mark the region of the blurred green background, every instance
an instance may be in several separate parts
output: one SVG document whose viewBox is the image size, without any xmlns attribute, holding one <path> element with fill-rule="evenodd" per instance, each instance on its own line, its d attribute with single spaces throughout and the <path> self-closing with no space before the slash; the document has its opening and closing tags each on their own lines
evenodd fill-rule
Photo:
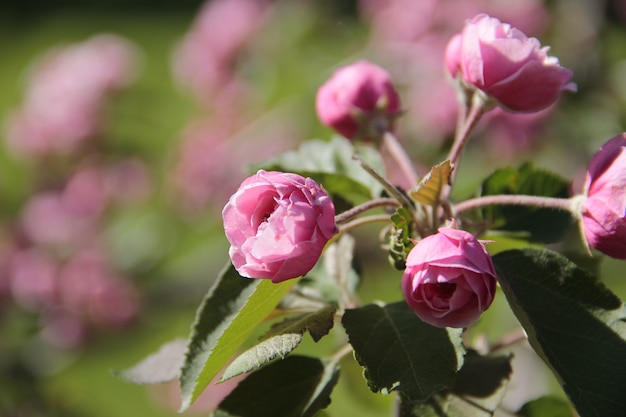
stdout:
<svg viewBox="0 0 626 417">
<path fill-rule="evenodd" d="M 188 0 L 75 0 L 71 1 L 11 0 L 0 5 L 0 117 L 4 117 L 21 104 L 27 85 L 27 70 L 42 53 L 58 45 L 80 42 L 97 33 L 113 33 L 132 41 L 141 52 L 141 67 L 136 81 L 109 102 L 106 108 L 106 125 L 99 151 L 110 158 L 138 157 L 146 163 L 153 184 L 149 197 L 138 204 L 110 209 L 101 224 L 101 239 L 113 262 L 138 290 L 140 301 L 138 317 L 131 325 L 117 329 L 97 329 L 84 344 L 67 350 L 49 345 L 40 335 L 40 313 L 23 309 L 7 295 L 0 299 L 0 417 L 58 416 L 62 417 L 178 416 L 175 386 L 142 387 L 127 384 L 113 377 L 111 370 L 127 368 L 169 340 L 187 336 L 198 304 L 227 258 L 227 246 L 220 226 L 220 211 L 231 188 L 191 210 L 181 207 L 172 183 L 183 133 L 190 121 L 211 118 L 211 113 L 188 91 L 178 85 L 172 72 L 173 53 L 192 25 L 203 2 Z M 578 94 L 565 94 L 558 107 L 525 137 L 523 146 L 502 147 L 493 141 L 505 133 L 480 128 L 465 155 L 456 193 L 458 199 L 474 194 L 483 178 L 497 167 L 530 161 L 580 183 L 586 161 L 603 142 L 625 130 L 626 118 L 626 31 L 622 1 L 554 0 L 528 3 L 541 8 L 546 23 L 536 34 L 574 75 Z M 399 76 L 400 95 L 409 96 L 411 79 L 407 74 L 416 64 L 403 65 L 402 60 L 387 54 L 376 35 L 384 32 L 365 11 L 367 1 L 273 1 L 271 18 L 249 42 L 236 63 L 236 76 L 247 82 L 247 95 L 230 110 L 240 116 L 238 147 L 272 133 L 274 125 L 289 124 L 289 150 L 307 138 L 330 137 L 331 132 L 318 123 L 314 110 L 315 91 L 338 65 L 367 57 Z M 39 191 L 48 172 L 38 159 L 18 158 L 6 148 L 4 132 L 0 146 L 0 250 L 10 246 L 13 233 L 28 198 Z M 398 273 L 387 264 L 386 255 L 378 249 L 377 229 L 359 230 L 358 257 L 364 264 L 363 300 L 399 301 Z M 332 416 L 353 415 L 370 416 L 391 415 L 392 398 L 370 394 L 354 361 L 347 361 L 331 406 L 325 413 Z M 428 140 L 419 124 L 408 122 L 421 116 L 409 105 L 398 132 L 422 171 L 444 157 L 450 138 L 444 131 L 437 140 Z M 492 344 L 516 328 L 516 322 L 501 296 L 469 336 L 474 344 L 484 336 Z M 626 299 L 626 282 L 623 263 L 602 258 L 598 267 L 599 275 L 615 293 Z M 550 376 L 536 374 L 547 391 L 563 396 Z M 433 7 L 463 8 L 464 0 L 442 0 Z M 476 1 L 475 9 L 492 8 L 507 1 Z M 307 343 L 298 352 L 317 352 L 330 348 Z M 565 245 L 579 246 L 574 231 Z M 407 47 L 400 55 L 417 54 L 421 52 Z"/>
</svg>

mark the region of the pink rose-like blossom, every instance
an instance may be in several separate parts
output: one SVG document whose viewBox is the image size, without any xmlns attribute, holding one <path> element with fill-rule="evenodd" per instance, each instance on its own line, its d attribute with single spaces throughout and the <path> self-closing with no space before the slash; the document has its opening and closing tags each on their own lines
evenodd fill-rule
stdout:
<svg viewBox="0 0 626 417">
<path fill-rule="evenodd" d="M 626 134 L 622 134 L 613 138 L 603 145 L 599 151 L 593 156 L 588 166 L 584 191 L 586 195 L 582 209 L 582 225 L 588 243 L 594 248 L 614 258 L 626 260 Z"/>
<path fill-rule="evenodd" d="M 261 170 L 245 180 L 223 209 L 223 215 L 225 234 L 231 245 L 229 255 L 236 270 L 244 277 L 270 279 L 276 283 L 301 276 L 310 271 L 318 260 L 327 242 L 337 232 L 334 220 L 335 210 L 332 201 L 326 192 L 313 180 L 293 173 L 271 172 Z"/>
<path fill-rule="evenodd" d="M 440 228 L 438 233 L 422 239 L 408 254 L 405 271 L 402 278 L 402 292 L 409 306 L 423 321 L 438 327 L 466 327 L 473 323 L 491 304 L 495 295 L 497 282 L 494 268 L 490 256 L 483 245 L 471 234 L 465 231 L 449 228 Z"/>
<path fill-rule="evenodd" d="M 511 111 L 534 112 L 546 108 L 555 102 L 563 90 L 575 91 L 576 85 L 569 82 L 573 73 L 568 69 L 561 67 L 557 58 L 548 56 L 549 47 L 542 47 L 536 38 L 528 37 L 521 31 L 513 27 L 485 14 L 480 14 L 467 22 L 462 32 L 451 39 L 446 49 L 445 60 L 446 66 L 452 77 L 460 77 L 464 84 L 477 88 L 496 100 L 504 107 Z"/>
<path fill-rule="evenodd" d="M 316 110 L 319 118 L 323 124 L 332 128 L 345 137 L 351 139 L 358 135 L 366 139 L 392 129 L 394 120 L 400 110 L 400 101 L 398 93 L 393 86 L 388 72 L 379 66 L 363 60 L 350 65 L 339 68 L 325 84 L 321 86 L 317 93 L 316 100 Z"/>
</svg>

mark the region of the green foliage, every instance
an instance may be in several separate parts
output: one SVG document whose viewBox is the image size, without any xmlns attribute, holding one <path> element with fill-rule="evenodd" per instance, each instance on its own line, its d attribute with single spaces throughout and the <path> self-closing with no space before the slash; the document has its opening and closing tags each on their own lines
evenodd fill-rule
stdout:
<svg viewBox="0 0 626 417">
<path fill-rule="evenodd" d="M 593 417 L 621 415 L 626 408 L 626 355 L 626 308 L 623 302 L 593 276 L 555 252 L 528 248 L 523 250 L 512 250 L 497 254 L 494 258 L 499 281 L 513 311 L 526 331 L 531 345 L 553 370 L 581 417 Z"/>
<path fill-rule="evenodd" d="M 359 164 L 354 161 L 353 155 L 358 154 L 373 167 L 381 172 L 383 171 L 383 164 L 381 156 L 374 148 L 366 146 L 357 146 L 347 139 L 340 136 L 334 136 L 330 141 L 318 140 L 310 140 L 303 143 L 298 150 L 285 153 L 263 164 L 255 165 L 254 169 L 276 170 L 295 173 L 312 178 L 322 185 L 334 200 L 344 200 L 352 204 L 357 204 L 373 197 L 379 196 L 382 191 L 382 186 L 361 168 Z"/>
<path fill-rule="evenodd" d="M 334 324 L 334 315 L 336 311 L 336 306 L 329 306 L 317 311 L 291 317 L 273 325 L 269 331 L 262 338 L 260 342 L 236 358 L 226 369 L 221 377 L 222 381 L 263 366 L 278 356 L 284 358 L 300 344 L 306 331 L 310 334 L 314 341 L 318 341 L 330 331 Z"/>
<path fill-rule="evenodd" d="M 400 410 L 400 417 L 491 417 L 503 398 L 512 371 L 510 363 L 510 357 L 502 356 L 482 356 L 471 350 L 466 354 L 463 366 L 457 375 L 456 383 L 451 389 L 435 394 L 425 402 L 413 402 L 403 396 Z"/>
<path fill-rule="evenodd" d="M 184 339 L 177 339 L 162 345 L 157 352 L 147 357 L 129 369 L 121 371 L 114 371 L 114 375 L 127 382 L 135 384 L 155 384 L 174 380 L 180 376 L 180 371 L 184 361 L 184 356 L 187 349 L 187 341 Z"/>
<path fill-rule="evenodd" d="M 392 266 L 399 270 L 404 270 L 406 266 L 406 259 L 410 251 L 416 244 L 410 239 L 413 234 L 412 217 L 409 211 L 406 207 L 399 207 L 391 217 L 391 222 L 394 224 L 389 233 L 389 247 L 389 260 Z"/>
<path fill-rule="evenodd" d="M 434 166 L 431 170 L 420 182 L 415 188 L 409 191 L 409 196 L 418 203 L 428 206 L 435 206 L 439 204 L 441 194 L 444 187 L 450 184 L 450 180 L 453 168 L 449 160 L 446 160 Z"/>
<path fill-rule="evenodd" d="M 337 381 L 339 374 L 339 370 L 335 362 L 325 362 L 318 359 L 302 356 L 289 356 L 283 360 L 275 362 L 253 373 L 240 383 L 230 395 L 220 404 L 219 409 L 230 416 L 245 417 L 271 416 L 290 417 L 311 417 L 318 411 L 328 406 L 330 402 L 330 393 Z"/>
<path fill-rule="evenodd" d="M 190 335 L 188 349 L 180 380 L 182 399 L 182 410 L 188 408 L 204 389 L 218 374 L 256 327 L 275 307 L 294 284 L 295 280 L 288 281 L 280 284 L 275 284 L 268 280 L 255 280 L 243 278 L 229 265 L 222 272 L 200 306 Z"/>
<path fill-rule="evenodd" d="M 522 232 L 527 233 L 529 242 L 552 243 L 560 241 L 564 236 L 572 222 L 571 215 L 567 212 L 529 206 L 508 205 L 484 207 L 482 213 L 486 220 L 491 224 L 493 229 L 517 233 Z M 483 181 L 481 193 L 482 196 L 505 194 L 514 194 L 564 198 L 568 197 L 569 183 L 557 175 L 535 167 L 531 164 L 524 164 L 519 169 L 513 168 L 504 168 L 496 171 Z"/>
<path fill-rule="evenodd" d="M 346 310 L 342 320 L 357 360 L 364 368 L 364 376 L 372 392 L 388 393 L 395 390 L 401 393 L 412 401 L 423 401 L 440 390 L 452 387 L 455 381 L 456 371 L 462 367 L 464 351 L 461 340 L 461 330 L 437 328 L 423 322 L 410 310 L 405 302 L 400 302 L 382 306 L 374 304 L 359 308 Z"/>
</svg>

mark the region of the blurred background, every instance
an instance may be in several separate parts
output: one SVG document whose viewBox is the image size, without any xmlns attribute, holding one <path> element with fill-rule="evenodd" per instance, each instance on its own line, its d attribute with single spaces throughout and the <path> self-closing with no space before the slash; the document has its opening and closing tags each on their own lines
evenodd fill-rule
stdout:
<svg viewBox="0 0 626 417">
<path fill-rule="evenodd" d="M 455 94 L 443 71 L 443 52 L 449 37 L 461 30 L 464 20 L 484 11 L 538 38 L 564 66 L 573 70 L 579 93 L 565 93 L 557 105 L 534 115 L 513 115 L 495 109 L 480 123 L 464 157 L 455 197 L 460 199 L 475 194 L 483 178 L 497 168 L 529 161 L 571 179 L 573 194 L 581 191 L 586 162 L 602 143 L 626 129 L 626 0 L 208 0 L 5 0 L 0 6 L 0 393 L 0 417 L 76 416 L 80 417 L 174 416 L 179 403 L 176 384 L 145 387 L 129 385 L 115 378 L 110 371 L 129 367 L 167 341 L 187 336 L 198 304 L 227 259 L 227 246 L 221 227 L 221 208 L 247 174 L 246 167 L 297 146 L 308 138 L 329 138 L 333 133 L 319 124 L 314 111 L 315 92 L 337 66 L 367 58 L 390 71 L 407 109 L 396 132 L 422 174 L 446 155 L 456 119 Z M 356 247 L 363 264 L 363 300 L 400 301 L 399 274 L 388 265 L 374 229 L 364 229 Z M 369 393 L 357 365 L 347 365 L 326 415 L 390 416 L 391 399 Z M 534 355 L 522 344 L 515 355 L 520 360 L 506 405 L 514 411 L 526 400 L 545 394 L 564 395 Z M 503 296 L 499 298 L 472 332 L 472 344 L 493 344 L 519 330 Z M 598 258 L 593 267 L 614 292 L 626 299 L 623 263 Z M 213 400 L 206 398 L 185 414 L 206 414 Z M 300 352 L 318 352 L 326 347 L 305 343 Z"/>
</svg>

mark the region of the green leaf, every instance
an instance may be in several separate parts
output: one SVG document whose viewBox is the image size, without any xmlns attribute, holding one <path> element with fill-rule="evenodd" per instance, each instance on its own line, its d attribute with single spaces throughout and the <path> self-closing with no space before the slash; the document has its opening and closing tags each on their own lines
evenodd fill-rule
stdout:
<svg viewBox="0 0 626 417">
<path fill-rule="evenodd" d="M 462 345 L 461 336 L 462 330 L 454 329 L 436 328 L 420 320 L 404 301 L 382 306 L 373 304 L 357 309 L 346 310 L 342 321 L 354 350 L 356 359 L 364 368 L 364 375 L 371 390 L 385 394 L 393 390 L 399 391 L 411 401 L 424 401 L 437 392 L 453 386 L 455 382 L 456 371 L 462 366 L 465 351 Z"/>
<path fill-rule="evenodd" d="M 227 266 L 223 271 L 199 307 L 189 340 L 188 348 L 180 379 L 182 400 L 181 412 L 187 409 L 232 357 L 254 329 L 273 309 L 294 284 L 296 280 L 291 280 L 276 284 L 268 280 L 254 280 L 241 277 L 232 266 Z"/>
<path fill-rule="evenodd" d="M 400 207 L 391 217 L 391 219 L 393 226 L 389 233 L 389 254 L 388 258 L 392 266 L 399 270 L 404 270 L 406 266 L 406 259 L 410 251 L 415 245 L 414 240 L 411 239 L 413 232 L 412 233 L 413 222 L 411 214 L 406 207 Z"/>
<path fill-rule="evenodd" d="M 354 258 L 355 238 L 348 234 L 343 234 L 338 240 L 327 246 L 322 256 L 314 268 L 301 279 L 292 293 L 282 306 L 292 308 L 305 307 L 312 300 L 318 303 L 322 303 L 321 307 L 328 303 L 340 304 L 346 294 L 351 295 L 355 294 L 359 281 L 359 275 L 356 269 Z M 293 295 L 300 295 L 301 299 L 294 299 Z"/>
<path fill-rule="evenodd" d="M 321 310 L 288 318 L 272 326 L 267 334 L 263 336 L 262 341 L 237 357 L 226 369 L 221 379 L 222 381 L 263 366 L 278 356 L 284 358 L 300 344 L 306 331 L 310 333 L 314 341 L 318 341 L 330 331 L 334 323 L 335 306 L 327 306 Z"/>
<path fill-rule="evenodd" d="M 441 192 L 445 186 L 450 184 L 450 179 L 453 168 L 449 160 L 446 160 L 434 166 L 431 170 L 420 182 L 416 187 L 409 191 L 409 196 L 415 201 L 427 206 L 436 206 L 439 204 Z"/>
<path fill-rule="evenodd" d="M 233 415 L 240 417 L 257 417 L 261 416 L 284 417 L 311 417 L 320 410 L 327 407 L 330 402 L 330 394 L 338 379 L 339 370 L 335 362 L 325 364 L 319 359 L 302 356 L 293 355 L 264 367 L 251 374 L 236 387 L 234 391 L 222 401 L 219 408 Z"/>
<path fill-rule="evenodd" d="M 514 205 L 498 205 L 483 209 L 483 215 L 493 226 L 497 230 L 516 232 L 527 232 L 530 242 L 553 243 L 560 241 L 568 230 L 573 221 L 571 216 L 568 212 L 551 209 Z M 515 194 L 567 198 L 569 187 L 568 181 L 552 173 L 536 168 L 530 164 L 525 164 L 518 169 L 512 168 L 501 169 L 495 172 L 483 182 L 481 195 Z"/>
<path fill-rule="evenodd" d="M 562 399 L 548 396 L 547 396 L 528 402 L 515 414 L 521 417 L 572 417 L 572 410 L 568 403 Z"/>
<path fill-rule="evenodd" d="M 553 370 L 581 417 L 621 416 L 626 408 L 626 308 L 622 301 L 592 275 L 555 252 L 535 249 L 505 251 L 493 257 L 500 284 L 513 311 L 527 332 L 531 345 Z"/>
<path fill-rule="evenodd" d="M 113 371 L 114 375 L 127 382 L 135 384 L 154 384 L 171 381 L 179 377 L 187 348 L 187 342 L 183 339 L 176 339 L 160 347 L 158 351 L 150 355 L 131 368 L 121 371 Z"/>
<path fill-rule="evenodd" d="M 450 390 L 436 394 L 424 402 L 412 402 L 401 396 L 401 417 L 490 417 L 502 401 L 512 370 L 509 356 L 482 356 L 474 351 L 468 351 L 465 357 L 463 366 L 457 376 L 455 386 Z"/>
<path fill-rule="evenodd" d="M 334 200 L 339 197 L 348 201 L 353 204 L 357 204 L 363 201 L 380 195 L 383 187 L 353 160 L 352 156 L 357 153 L 367 162 L 380 172 L 384 170 L 382 158 L 374 148 L 367 146 L 356 146 L 349 140 L 340 136 L 334 136 L 330 141 L 318 140 L 305 141 L 298 150 L 285 153 L 265 163 L 254 166 L 255 170 L 260 168 L 268 170 L 274 170 L 291 172 L 312 178 L 322 185 Z"/>
</svg>

